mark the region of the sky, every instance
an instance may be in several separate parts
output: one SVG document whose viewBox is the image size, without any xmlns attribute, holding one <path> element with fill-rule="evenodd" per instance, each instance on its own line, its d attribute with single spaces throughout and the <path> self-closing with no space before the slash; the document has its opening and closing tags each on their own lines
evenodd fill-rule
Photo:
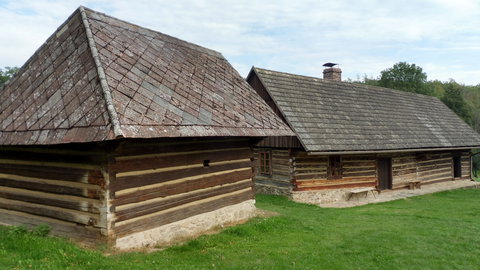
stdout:
<svg viewBox="0 0 480 270">
<path fill-rule="evenodd" d="M 90 0 L 86 1 L 64 0 L 0 0 L 0 67 L 21 66 L 72 13 L 81 5 L 139 25 L 221 52 L 244 78 L 252 66 L 286 72 L 322 78 L 323 64 L 327 62 L 340 63 L 343 79 L 359 80 L 365 77 L 377 78 L 382 70 L 386 69 L 401 61 L 415 64 L 423 68 L 429 80 L 447 81 L 451 79 L 467 85 L 480 85 L 480 0 L 354 0 L 279 0 L 249 1 L 217 0 L 169 0 L 165 1 L 129 0 Z"/>
</svg>

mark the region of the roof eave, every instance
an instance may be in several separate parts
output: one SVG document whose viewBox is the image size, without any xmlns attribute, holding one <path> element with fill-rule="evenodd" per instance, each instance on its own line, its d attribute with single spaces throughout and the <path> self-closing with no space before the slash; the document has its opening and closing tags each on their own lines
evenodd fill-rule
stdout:
<svg viewBox="0 0 480 270">
<path fill-rule="evenodd" d="M 379 150 L 368 150 L 362 151 L 364 150 L 356 151 L 307 151 L 307 155 L 341 155 L 364 154 L 379 154 L 394 153 L 417 152 L 422 152 L 441 151 L 462 150 L 466 150 L 474 148 L 480 148 L 480 145 L 471 145 L 473 146 L 450 147 L 428 148 L 421 148 L 401 149 Z"/>
</svg>

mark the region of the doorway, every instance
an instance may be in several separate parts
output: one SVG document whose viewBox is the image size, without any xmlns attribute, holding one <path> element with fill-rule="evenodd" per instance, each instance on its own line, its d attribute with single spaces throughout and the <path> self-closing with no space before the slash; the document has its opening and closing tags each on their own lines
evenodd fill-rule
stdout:
<svg viewBox="0 0 480 270">
<path fill-rule="evenodd" d="M 462 177 L 461 159 L 461 156 L 454 156 L 453 159 L 453 176 L 454 178 L 458 178 Z"/>
<path fill-rule="evenodd" d="M 378 188 L 381 190 L 392 189 L 392 162 L 391 158 L 380 158 L 377 160 L 378 180 Z"/>
</svg>

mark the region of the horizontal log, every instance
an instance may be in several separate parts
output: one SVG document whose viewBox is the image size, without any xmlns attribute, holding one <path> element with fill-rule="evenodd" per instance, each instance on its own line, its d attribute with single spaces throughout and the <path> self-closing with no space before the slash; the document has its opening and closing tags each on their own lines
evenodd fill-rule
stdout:
<svg viewBox="0 0 480 270">
<path fill-rule="evenodd" d="M 342 171 L 343 172 L 355 172 L 353 173 L 362 172 L 374 172 L 376 171 L 376 167 L 351 167 L 343 166 Z"/>
<path fill-rule="evenodd" d="M 0 198 L 0 208 L 8 210 L 23 212 L 31 214 L 49 217 L 62 220 L 81 224 L 88 225 L 96 226 L 100 218 L 98 214 L 96 214 L 80 211 L 45 205 L 37 204 L 26 202 L 7 199 Z"/>
<path fill-rule="evenodd" d="M 308 187 L 294 188 L 294 191 L 313 191 L 317 190 L 334 189 L 347 188 L 366 187 L 374 187 L 376 186 L 376 182 L 366 182 L 362 183 L 348 184 L 343 184 L 327 186 L 316 186 Z"/>
<path fill-rule="evenodd" d="M 376 171 L 364 171 L 362 172 L 345 172 L 343 173 L 343 177 L 375 177 L 376 175 Z"/>
<path fill-rule="evenodd" d="M 374 178 L 366 178 L 359 180 L 354 179 L 342 180 L 344 179 L 338 180 L 297 180 L 293 183 L 298 187 L 313 186 L 326 186 L 344 184 L 351 184 L 367 182 L 374 182 L 377 180 Z"/>
<path fill-rule="evenodd" d="M 251 163 L 249 158 L 244 158 L 246 159 L 231 160 L 214 162 L 210 162 L 208 167 L 205 167 L 203 163 L 191 164 L 177 166 L 160 168 L 142 170 L 117 173 L 116 176 L 118 178 L 133 176 L 139 176 L 143 175 L 156 174 L 164 172 L 168 172 L 182 170 L 187 169 L 200 168 L 207 169 L 211 167 L 223 165 L 234 164 L 245 162 Z"/>
<path fill-rule="evenodd" d="M 116 180 L 110 183 L 111 190 L 115 192 L 124 189 L 132 188 L 140 186 L 148 185 L 171 181 L 177 179 L 205 174 L 231 170 L 238 169 L 251 168 L 251 162 L 250 161 L 244 162 L 218 165 L 212 165 L 206 168 L 202 167 L 198 167 L 155 173 L 146 175 L 142 175 L 122 177 L 117 177 Z"/>
<path fill-rule="evenodd" d="M 111 171 L 117 173 L 137 171 L 171 167 L 176 167 L 194 164 L 203 167 L 203 161 L 208 160 L 212 163 L 222 161 L 245 159 L 249 159 L 252 154 L 250 148 L 242 148 L 235 151 L 229 150 L 192 154 L 175 153 L 175 155 L 163 156 L 129 160 L 117 160 L 113 165 L 109 166 Z"/>
<path fill-rule="evenodd" d="M 18 160 L 4 159 L 0 159 L 0 164 L 18 165 L 37 166 L 48 167 L 69 168 L 77 169 L 94 170 L 100 170 L 102 166 L 98 165 L 84 164 L 76 163 L 54 162 L 50 162 L 38 160 Z"/>
<path fill-rule="evenodd" d="M 268 186 L 279 187 L 284 188 L 293 187 L 293 185 L 291 182 L 277 181 L 272 181 L 260 179 L 259 179 L 255 181 L 255 184 L 259 184 Z"/>
<path fill-rule="evenodd" d="M 99 197 L 100 190 L 98 186 L 94 185 L 83 186 L 79 186 L 80 183 L 62 181 L 39 179 L 38 180 L 30 178 L 16 177 L 0 175 L 0 186 L 15 188 L 21 188 L 29 190 L 37 191 L 41 191 L 50 193 L 59 194 L 78 196 L 92 198 L 97 199 Z M 73 183 L 77 185 L 68 185 Z"/>
<path fill-rule="evenodd" d="M 0 190 L 0 197 L 2 198 L 15 200 L 22 201 L 39 204 L 42 204 L 83 211 L 94 213 L 98 213 L 101 206 L 101 202 L 99 200 L 74 196 L 59 194 L 55 194 L 44 192 L 25 190 L 27 189 L 12 188 L 3 186 Z"/>
<path fill-rule="evenodd" d="M 433 175 L 421 177 L 417 178 L 421 181 L 435 180 L 440 179 L 447 178 L 451 179 L 453 178 L 451 173 L 444 173 L 440 174 Z"/>
<path fill-rule="evenodd" d="M 393 175 L 394 176 L 400 176 L 402 175 L 416 173 L 417 171 L 417 169 L 415 168 L 411 168 L 409 169 L 395 170 L 394 169 L 392 173 Z"/>
<path fill-rule="evenodd" d="M 327 177 L 327 175 L 325 174 L 316 174 L 300 175 L 294 174 L 295 179 L 300 180 L 318 179 L 326 179 Z"/>
<path fill-rule="evenodd" d="M 148 200 L 153 198 L 170 196 L 182 193 L 190 192 L 199 189 L 217 186 L 220 185 L 234 183 L 242 180 L 249 179 L 251 180 L 251 171 L 247 169 L 245 170 L 236 171 L 220 174 L 222 173 L 202 176 L 197 176 L 190 178 L 182 179 L 178 181 L 166 182 L 161 184 L 149 186 L 143 186 L 139 188 L 117 192 L 113 201 L 112 199 L 112 204 L 116 206 L 141 201 Z"/>
<path fill-rule="evenodd" d="M 122 221 L 158 212 L 193 202 L 224 194 L 230 193 L 248 188 L 253 188 L 251 181 L 243 181 L 238 183 L 228 184 L 217 187 L 205 189 L 183 194 L 180 196 L 162 198 L 158 198 L 128 205 L 120 206 L 115 209 L 116 222 Z"/>
<path fill-rule="evenodd" d="M 116 223 L 114 229 L 117 236 L 118 237 L 124 236 L 132 233 L 142 231 L 171 223 L 190 217 L 219 209 L 231 205 L 237 204 L 253 198 L 253 191 L 249 189 L 250 190 L 241 191 L 230 194 L 226 194 L 204 200 L 200 202 L 190 203 L 164 211 L 134 219 L 127 220 L 122 223 Z"/>
<path fill-rule="evenodd" d="M 93 175 L 97 176 L 100 171 L 94 171 L 90 170 L 69 168 L 47 167 L 43 166 L 21 165 L 4 164 L 0 164 L 0 173 L 5 174 L 11 174 L 29 177 L 42 178 L 54 180 L 58 180 L 67 181 L 88 183 L 88 179 Z"/>
<path fill-rule="evenodd" d="M 56 152 L 52 153 L 50 149 L 44 149 L 41 151 L 0 151 L 0 160 L 13 160 L 38 163 L 39 162 L 45 162 L 57 164 L 70 164 L 73 166 L 77 166 L 74 164 L 83 164 L 87 166 L 96 166 L 96 164 L 105 163 L 107 160 L 105 152 L 85 152 L 81 153 L 77 152 L 70 154 L 66 154 L 69 152 Z"/>
<path fill-rule="evenodd" d="M 418 172 L 418 176 L 420 177 L 432 175 L 441 174 L 453 174 L 452 168 L 448 167 L 450 168 L 441 168 L 429 170 L 428 171 Z"/>
<path fill-rule="evenodd" d="M 167 156 L 179 151 L 184 152 L 196 153 L 221 151 L 228 149 L 234 149 L 250 147 L 250 143 L 249 140 L 243 139 L 234 140 L 221 139 L 217 140 L 207 140 L 182 142 L 178 141 L 158 142 L 148 143 L 144 142 L 140 143 L 134 143 L 122 144 L 115 152 L 116 160 L 139 159 L 158 156 Z"/>
</svg>

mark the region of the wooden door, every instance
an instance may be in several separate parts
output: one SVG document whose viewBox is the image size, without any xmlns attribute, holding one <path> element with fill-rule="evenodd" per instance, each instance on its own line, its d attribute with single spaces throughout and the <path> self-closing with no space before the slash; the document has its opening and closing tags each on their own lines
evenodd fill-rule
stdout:
<svg viewBox="0 0 480 270">
<path fill-rule="evenodd" d="M 391 189 L 392 187 L 392 163 L 391 158 L 380 158 L 377 160 L 378 180 L 378 187 L 380 190 Z"/>
</svg>

